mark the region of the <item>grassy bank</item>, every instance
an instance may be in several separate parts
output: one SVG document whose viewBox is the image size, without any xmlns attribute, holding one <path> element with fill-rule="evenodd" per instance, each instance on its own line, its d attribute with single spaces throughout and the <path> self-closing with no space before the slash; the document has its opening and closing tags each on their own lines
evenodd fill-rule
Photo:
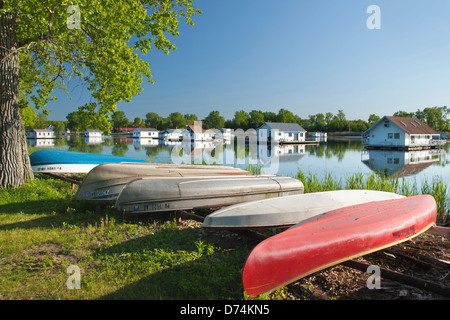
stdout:
<svg viewBox="0 0 450 320">
<path fill-rule="evenodd" d="M 199 224 L 170 217 L 159 220 L 132 220 L 114 212 L 109 205 L 98 203 L 85 204 L 70 201 L 74 193 L 69 183 L 57 180 L 40 178 L 28 183 L 25 187 L 14 190 L 0 190 L 0 299 L 243 299 L 243 294 L 240 285 L 240 271 L 247 255 L 254 245 L 236 235 L 222 234 L 209 235 L 200 229 Z M 66 268 L 73 264 L 80 268 L 81 290 L 68 290 L 66 283 L 69 276 Z"/>
<path fill-rule="evenodd" d="M 401 178 L 390 178 L 382 175 L 374 174 L 367 175 L 361 174 L 354 174 L 350 176 L 344 181 L 334 179 L 330 173 L 323 178 L 319 178 L 313 174 L 309 174 L 299 171 L 296 177 L 304 183 L 305 189 L 305 193 L 347 189 L 377 190 L 397 193 L 406 196 L 411 196 L 423 194 L 431 194 L 435 199 L 437 204 L 438 214 L 438 221 L 442 223 L 447 219 L 450 201 L 448 186 L 446 182 L 439 177 L 435 177 L 420 184 L 416 181 L 411 181 Z"/>
<path fill-rule="evenodd" d="M 97 202 L 83 203 L 70 201 L 75 192 L 69 183 L 41 176 L 30 182 L 24 187 L 16 189 L 0 189 L 0 299 L 244 299 L 241 282 L 241 270 L 249 253 L 256 243 L 251 239 L 227 232 L 204 232 L 199 223 L 180 219 L 175 216 L 165 215 L 157 219 L 140 218 L 134 219 L 114 212 L 109 204 Z M 407 184 L 399 180 L 389 180 L 375 175 L 369 176 L 355 175 L 344 181 L 334 181 L 331 175 L 319 180 L 316 176 L 299 172 L 298 176 L 304 183 L 307 192 L 352 188 L 393 191 L 408 195 L 423 193 L 433 194 L 440 204 L 441 215 L 447 210 L 447 187 L 442 181 L 434 180 L 421 186 Z M 68 289 L 66 282 L 70 275 L 66 269 L 73 264 L 80 268 L 81 289 Z M 284 293 L 280 290 L 272 298 L 282 298 Z M 208 212 L 196 212 L 204 216 Z"/>
</svg>

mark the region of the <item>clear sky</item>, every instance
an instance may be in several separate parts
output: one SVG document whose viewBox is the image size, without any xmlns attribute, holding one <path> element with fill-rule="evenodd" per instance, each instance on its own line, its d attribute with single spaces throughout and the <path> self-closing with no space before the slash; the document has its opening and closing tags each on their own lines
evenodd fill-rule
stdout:
<svg viewBox="0 0 450 320">
<path fill-rule="evenodd" d="M 359 119 L 367 120 L 370 114 L 391 115 L 398 110 L 413 111 L 427 107 L 450 105 L 450 0 L 411 1 L 398 0 L 193 0 L 204 13 L 194 17 L 195 27 L 180 24 L 180 37 L 173 39 L 178 49 L 168 55 L 154 49 L 144 58 L 150 62 L 155 84 L 144 83 L 144 91 L 129 103 L 120 103 L 117 110 L 124 110 L 130 121 L 136 117 L 145 118 L 145 113 L 154 112 L 167 117 L 171 112 L 194 113 L 202 120 L 211 110 L 217 110 L 227 119 L 232 119 L 236 110 L 257 110 L 278 112 L 279 108 L 285 108 L 305 119 L 309 114 L 344 111 L 348 120 Z M 49 105 L 51 120 L 65 120 L 65 116 L 89 100 L 87 89 L 74 88 L 71 94 L 72 100 L 62 98 Z M 365 23 L 372 14 L 366 12 L 369 5 L 378 5 L 381 15 L 381 29 L 370 30 Z"/>
</svg>

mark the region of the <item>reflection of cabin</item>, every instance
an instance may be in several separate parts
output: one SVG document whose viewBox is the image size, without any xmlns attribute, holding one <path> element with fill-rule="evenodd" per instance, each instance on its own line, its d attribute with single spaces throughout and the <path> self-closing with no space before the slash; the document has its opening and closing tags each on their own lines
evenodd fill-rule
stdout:
<svg viewBox="0 0 450 320">
<path fill-rule="evenodd" d="M 183 136 L 183 134 L 181 130 L 177 129 L 168 129 L 161 132 L 159 134 L 159 139 L 170 141 L 178 141 L 182 140 Z"/>
<path fill-rule="evenodd" d="M 214 137 L 217 140 L 222 140 L 229 141 L 231 140 L 233 136 L 232 133 L 232 129 L 226 128 L 220 128 L 217 133 Z"/>
<path fill-rule="evenodd" d="M 133 137 L 138 138 L 158 138 L 158 133 L 160 132 L 156 129 L 152 128 L 136 128 L 133 132 Z"/>
<path fill-rule="evenodd" d="M 327 142 L 327 132 L 314 132 L 312 133 L 311 134 L 311 139 L 314 141 L 323 142 Z"/>
<path fill-rule="evenodd" d="M 97 129 L 87 129 L 85 132 L 85 137 L 88 138 L 101 138 L 103 134 L 102 131 L 101 131 Z"/>
<path fill-rule="evenodd" d="M 390 177 L 402 177 L 414 175 L 420 172 L 433 164 L 438 162 L 443 151 L 440 149 L 428 149 L 424 150 L 405 151 L 399 150 L 363 150 L 361 156 L 361 161 L 368 167 L 375 172 L 382 172 L 386 174 Z"/>
<path fill-rule="evenodd" d="M 157 146 L 159 145 L 159 141 L 158 139 L 148 138 L 141 138 L 139 139 L 133 139 L 133 146 L 138 148 L 139 147 L 146 147 L 150 146 L 152 147 Z"/>
<path fill-rule="evenodd" d="M 293 144 L 279 145 L 272 146 L 265 144 L 259 144 L 258 147 L 258 156 L 261 161 L 266 162 L 270 160 L 270 158 L 278 158 L 279 161 L 297 161 L 301 159 L 306 153 L 305 149 L 305 145 L 291 145 Z"/>
<path fill-rule="evenodd" d="M 41 138 L 46 139 L 50 139 L 55 138 L 55 135 L 53 130 L 47 129 L 31 129 L 26 133 L 26 137 L 32 139 L 39 139 Z"/>
<path fill-rule="evenodd" d="M 27 139 L 27 144 L 32 147 L 53 147 L 55 144 L 55 140 L 54 138 L 46 139 L 38 138 L 40 139 L 33 138 L 31 139 Z"/>
<path fill-rule="evenodd" d="M 432 148 L 439 147 L 446 143 L 446 141 L 440 139 L 440 134 L 418 119 L 414 118 L 397 117 L 386 116 L 382 118 L 362 134 L 362 144 L 368 148 L 389 148 L 414 149 Z"/>
<path fill-rule="evenodd" d="M 306 134 L 306 130 L 302 128 L 299 124 L 295 123 L 281 123 L 267 122 L 261 126 L 257 129 L 258 137 L 258 142 L 267 143 L 271 142 L 284 143 L 292 143 L 301 142 L 305 141 Z"/>
<path fill-rule="evenodd" d="M 97 136 L 93 137 L 92 136 L 90 137 L 85 137 L 85 144 L 88 145 L 98 145 L 102 143 L 103 141 L 102 137 Z"/>
</svg>

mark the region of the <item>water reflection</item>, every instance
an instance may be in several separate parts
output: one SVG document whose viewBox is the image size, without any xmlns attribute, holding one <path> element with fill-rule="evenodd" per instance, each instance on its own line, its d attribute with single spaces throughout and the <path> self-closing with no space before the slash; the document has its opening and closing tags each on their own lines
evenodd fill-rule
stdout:
<svg viewBox="0 0 450 320">
<path fill-rule="evenodd" d="M 406 151 L 394 150 L 363 150 L 361 154 L 361 161 L 374 171 L 381 173 L 390 177 L 405 177 L 418 174 L 430 166 L 439 162 L 441 157 L 444 152 L 442 149 L 433 149 L 429 150 Z"/>
<path fill-rule="evenodd" d="M 42 148 L 43 147 L 54 147 L 55 145 L 55 139 L 27 139 L 27 144 L 32 147 Z"/>
<path fill-rule="evenodd" d="M 313 173 L 319 177 L 330 173 L 337 179 L 344 179 L 355 173 L 369 174 L 375 172 L 379 172 L 394 177 L 406 177 L 418 175 L 438 175 L 445 178 L 450 177 L 450 170 L 448 169 L 445 150 L 401 151 L 364 150 L 359 140 L 337 140 L 329 139 L 316 145 L 258 145 L 255 141 L 238 142 L 238 140 L 222 142 L 214 141 L 190 142 L 176 142 L 147 138 L 137 138 L 122 136 L 105 136 L 101 138 L 86 138 L 82 136 L 72 136 L 68 135 L 49 140 L 33 139 L 28 139 L 29 146 L 36 149 L 47 148 L 125 156 L 156 163 L 216 164 L 247 168 L 251 166 L 259 166 L 264 174 L 294 175 L 300 170 L 306 173 Z"/>
</svg>

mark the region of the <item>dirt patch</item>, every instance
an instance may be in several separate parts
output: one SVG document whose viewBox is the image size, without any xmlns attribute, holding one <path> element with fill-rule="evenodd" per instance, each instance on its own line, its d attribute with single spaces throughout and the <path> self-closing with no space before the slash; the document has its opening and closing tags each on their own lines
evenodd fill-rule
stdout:
<svg viewBox="0 0 450 320">
<path fill-rule="evenodd" d="M 37 270 L 50 269 L 65 262 L 69 264 L 76 264 L 77 260 L 76 257 L 68 254 L 64 254 L 61 245 L 57 244 L 44 244 L 22 250 L 8 257 L 5 257 L 3 266 L 0 266 L 4 268 L 13 269 L 18 266 L 26 266 L 30 271 Z"/>
</svg>

